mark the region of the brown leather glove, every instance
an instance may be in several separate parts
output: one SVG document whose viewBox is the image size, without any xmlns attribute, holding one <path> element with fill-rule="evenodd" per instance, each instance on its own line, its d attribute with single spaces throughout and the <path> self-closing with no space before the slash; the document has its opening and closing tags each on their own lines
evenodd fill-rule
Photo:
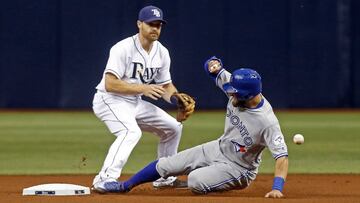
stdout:
<svg viewBox="0 0 360 203">
<path fill-rule="evenodd" d="M 186 120 L 191 115 L 192 115 L 195 109 L 195 102 L 193 98 L 187 94 L 185 93 L 174 93 L 171 97 L 172 104 L 173 103 L 177 102 L 176 103 L 178 109 L 177 114 L 177 121 L 181 122 Z"/>
</svg>

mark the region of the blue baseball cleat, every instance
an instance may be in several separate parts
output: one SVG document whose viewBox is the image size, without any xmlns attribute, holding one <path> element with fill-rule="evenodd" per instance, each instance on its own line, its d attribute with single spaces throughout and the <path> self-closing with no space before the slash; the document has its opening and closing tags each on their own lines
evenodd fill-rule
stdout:
<svg viewBox="0 0 360 203">
<path fill-rule="evenodd" d="M 104 183 L 104 187 L 106 190 L 106 191 L 110 192 L 114 192 L 123 193 L 127 192 L 130 190 L 126 190 L 124 186 L 124 183 L 122 182 L 115 181 L 113 182 L 108 182 Z"/>
<path fill-rule="evenodd" d="M 91 189 L 94 191 L 102 194 L 107 193 L 125 193 L 130 191 L 130 190 L 125 188 L 123 182 L 115 181 L 112 181 L 108 182 L 100 182 L 96 184 L 95 183 Z"/>
</svg>

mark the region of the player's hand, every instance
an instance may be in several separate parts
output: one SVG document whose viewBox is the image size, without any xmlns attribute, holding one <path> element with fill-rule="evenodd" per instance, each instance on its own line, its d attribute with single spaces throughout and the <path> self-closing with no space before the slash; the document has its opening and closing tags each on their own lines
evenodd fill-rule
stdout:
<svg viewBox="0 0 360 203">
<path fill-rule="evenodd" d="M 223 65 L 221 59 L 220 59 L 215 56 L 213 56 L 206 60 L 204 64 L 204 68 L 206 72 L 214 77 L 218 74 L 223 67 Z"/>
<path fill-rule="evenodd" d="M 165 89 L 161 86 L 153 84 L 149 84 L 151 85 L 144 85 L 144 87 L 143 94 L 148 97 L 155 100 L 158 100 L 158 98 L 161 98 L 165 92 Z"/>
<path fill-rule="evenodd" d="M 220 71 L 222 67 L 221 68 L 221 63 L 217 60 L 212 60 L 210 61 L 209 61 L 208 65 L 208 69 L 210 73 L 216 74 Z"/>
<path fill-rule="evenodd" d="M 269 192 L 264 196 L 267 198 L 281 198 L 285 196 L 278 190 L 273 190 Z"/>
</svg>

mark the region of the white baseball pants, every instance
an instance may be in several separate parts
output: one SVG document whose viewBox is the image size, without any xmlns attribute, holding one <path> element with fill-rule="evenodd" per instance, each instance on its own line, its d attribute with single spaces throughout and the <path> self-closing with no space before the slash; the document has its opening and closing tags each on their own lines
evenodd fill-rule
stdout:
<svg viewBox="0 0 360 203">
<path fill-rule="evenodd" d="M 116 139 L 110 147 L 102 168 L 98 175 L 95 177 L 94 182 L 103 181 L 107 179 L 118 179 L 125 164 L 133 149 L 140 139 L 143 131 L 151 132 L 159 137 L 160 139 L 158 147 L 158 158 L 170 156 L 176 154 L 180 140 L 183 125 L 170 115 L 160 108 L 148 102 L 141 99 L 138 99 L 134 101 L 119 97 L 99 92 L 95 94 L 93 102 L 93 109 L 96 116 L 105 123 L 111 133 L 115 135 Z"/>
</svg>

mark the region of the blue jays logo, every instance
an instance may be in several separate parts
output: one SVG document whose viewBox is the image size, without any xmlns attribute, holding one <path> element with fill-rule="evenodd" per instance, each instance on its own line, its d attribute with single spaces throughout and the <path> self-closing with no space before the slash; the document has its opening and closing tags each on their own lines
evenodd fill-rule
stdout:
<svg viewBox="0 0 360 203">
<path fill-rule="evenodd" d="M 235 152 L 239 152 L 243 153 L 247 152 L 247 150 L 246 146 L 240 144 L 232 140 L 231 141 L 231 142 L 234 146 Z"/>
</svg>

